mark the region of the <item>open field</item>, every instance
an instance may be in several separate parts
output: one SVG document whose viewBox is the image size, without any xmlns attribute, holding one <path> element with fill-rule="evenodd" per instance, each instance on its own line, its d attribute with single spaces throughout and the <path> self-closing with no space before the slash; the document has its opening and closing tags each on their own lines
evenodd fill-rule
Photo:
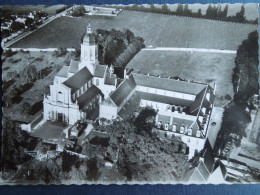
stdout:
<svg viewBox="0 0 260 195">
<path fill-rule="evenodd" d="M 166 77 L 170 76 L 192 81 L 198 82 L 207 83 L 214 87 L 214 83 L 218 84 L 217 85 L 216 94 L 217 99 L 215 105 L 222 106 L 226 103 L 223 97 L 228 93 L 232 98 L 233 94 L 233 86 L 231 80 L 232 70 L 235 66 L 234 60 L 236 55 L 234 54 L 205 53 L 201 52 L 195 52 L 171 51 L 149 50 L 142 50 L 131 60 L 127 66 L 127 68 L 134 68 L 135 71 L 139 71 L 146 74 L 149 73 L 155 75 L 161 75 L 162 77 Z"/>
<path fill-rule="evenodd" d="M 181 47 L 200 48 L 223 49 L 236 50 L 243 40 L 246 39 L 249 33 L 257 29 L 257 25 L 231 23 L 208 20 L 174 16 L 128 11 L 123 11 L 116 17 L 112 18 L 108 18 L 97 16 L 86 16 L 77 18 L 65 17 L 61 17 L 56 19 L 47 25 L 39 29 L 27 37 L 12 45 L 12 47 L 21 48 L 55 48 L 60 47 L 73 48 L 71 47 L 79 48 L 80 45 L 79 40 L 86 30 L 86 27 L 90 19 L 94 30 L 95 29 L 116 29 L 118 30 L 126 28 L 145 39 L 145 45 L 148 46 L 150 45 L 160 47 Z"/>
<path fill-rule="evenodd" d="M 54 77 L 59 69 L 64 65 L 69 64 L 70 59 L 74 59 L 74 52 L 67 52 L 67 54 L 61 57 L 53 57 L 53 52 L 19 52 L 10 57 L 2 58 L 3 62 L 2 67 L 2 80 L 7 81 L 13 78 L 15 82 L 8 87 L 3 94 L 3 96 L 7 96 L 13 88 L 18 87 L 22 82 L 22 78 L 19 76 L 26 66 L 28 66 L 28 59 L 32 65 L 34 65 L 38 71 L 39 71 L 47 67 L 52 67 L 52 71 L 45 77 L 41 79 L 39 79 L 34 82 L 32 87 L 21 95 L 22 101 L 9 107 L 3 107 L 3 115 L 9 117 L 13 120 L 28 122 L 32 121 L 36 117 L 33 115 L 28 115 L 24 114 L 21 110 L 21 106 L 24 102 L 28 102 L 32 105 L 43 100 L 43 94 L 49 92 L 49 85 L 52 84 Z M 41 110 L 40 112 L 35 115 L 40 114 Z"/>
</svg>

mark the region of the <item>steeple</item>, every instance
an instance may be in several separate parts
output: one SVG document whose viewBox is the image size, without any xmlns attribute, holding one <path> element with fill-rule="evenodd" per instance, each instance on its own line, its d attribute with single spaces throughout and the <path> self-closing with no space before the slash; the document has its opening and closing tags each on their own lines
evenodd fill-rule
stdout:
<svg viewBox="0 0 260 195">
<path fill-rule="evenodd" d="M 91 34 L 92 32 L 90 20 L 89 19 L 89 23 L 87 27 L 87 33 L 85 34 Z"/>
<path fill-rule="evenodd" d="M 114 68 L 112 64 L 111 63 L 109 70 L 110 76 L 114 73 Z"/>
<path fill-rule="evenodd" d="M 83 39 L 81 45 L 81 61 L 79 65 L 79 69 L 84 68 L 82 67 L 87 67 L 89 71 L 93 74 L 95 69 L 97 57 L 98 52 L 97 51 L 97 46 L 95 42 L 95 36 L 92 30 L 91 25 L 89 20 L 89 24 L 87 26 L 86 31 L 83 37 Z"/>
<path fill-rule="evenodd" d="M 89 24 L 88 24 L 86 32 L 83 38 L 83 39 L 82 43 L 86 45 L 91 45 L 95 44 L 95 37 L 93 33 L 92 32 L 92 28 L 89 20 Z"/>
</svg>

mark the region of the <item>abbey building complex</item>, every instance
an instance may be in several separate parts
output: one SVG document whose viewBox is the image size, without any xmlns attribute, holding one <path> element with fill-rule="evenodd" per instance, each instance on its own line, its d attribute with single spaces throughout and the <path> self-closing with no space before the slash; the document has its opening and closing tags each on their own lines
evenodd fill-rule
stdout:
<svg viewBox="0 0 260 195">
<path fill-rule="evenodd" d="M 166 78 L 149 74 L 144 74 L 132 68 L 131 69 L 126 66 L 121 75 L 117 74 L 116 68 L 111 65 L 100 65 L 98 61 L 98 53 L 94 35 L 89 24 L 81 43 L 81 52 L 80 61 L 71 60 L 69 66 L 63 66 L 54 79 L 53 85 L 50 85 L 50 94 L 44 96 L 44 120 L 60 121 L 72 126 L 79 121 L 83 121 L 87 119 L 103 121 L 124 120 L 129 118 L 136 114 L 139 108 L 144 107 L 150 107 L 157 111 L 157 114 L 154 123 L 153 133 L 158 134 L 163 133 L 166 137 L 177 136 L 189 146 L 189 158 L 193 157 L 195 153 L 203 149 L 208 134 L 211 115 L 214 104 L 216 86 L 212 87 L 207 84 L 185 81 L 170 77 Z"/>
</svg>

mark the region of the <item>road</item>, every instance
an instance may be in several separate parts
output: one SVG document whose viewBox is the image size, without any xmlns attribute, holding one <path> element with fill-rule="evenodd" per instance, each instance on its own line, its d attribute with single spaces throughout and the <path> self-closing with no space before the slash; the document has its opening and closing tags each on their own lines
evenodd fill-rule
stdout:
<svg viewBox="0 0 260 195">
<path fill-rule="evenodd" d="M 40 28 L 46 25 L 55 19 L 65 14 L 66 14 L 66 12 L 71 10 L 74 6 L 73 6 L 69 8 L 60 13 L 57 14 L 49 18 L 41 25 L 37 27 L 38 28 L 32 31 L 28 31 L 21 34 L 17 36 L 11 40 L 5 43 L 2 42 L 2 48 L 4 49 L 8 48 L 15 43 L 27 36 L 36 31 Z"/>
<path fill-rule="evenodd" d="M 228 50 L 216 49 L 212 49 L 196 48 L 185 48 L 169 47 L 154 47 L 156 48 L 151 47 L 147 46 L 149 47 L 142 49 L 145 50 L 151 50 L 168 51 L 180 51 L 195 52 L 199 52 L 216 53 L 223 53 L 232 54 L 236 54 L 237 51 L 235 50 Z"/>
</svg>

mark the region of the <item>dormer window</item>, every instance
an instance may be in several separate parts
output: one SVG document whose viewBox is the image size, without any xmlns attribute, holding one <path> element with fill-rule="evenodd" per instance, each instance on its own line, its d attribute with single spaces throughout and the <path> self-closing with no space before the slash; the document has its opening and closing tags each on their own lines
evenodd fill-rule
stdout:
<svg viewBox="0 0 260 195">
<path fill-rule="evenodd" d="M 169 124 L 167 122 L 164 126 L 165 130 L 168 130 L 169 126 Z"/>
<path fill-rule="evenodd" d="M 184 126 L 183 124 L 180 128 L 180 133 L 184 133 Z"/>
<path fill-rule="evenodd" d="M 160 120 L 157 124 L 157 128 L 160 129 L 162 124 L 162 122 Z"/>
<path fill-rule="evenodd" d="M 175 132 L 176 132 L 177 126 L 178 125 L 174 124 L 173 125 L 172 131 Z"/>
<path fill-rule="evenodd" d="M 189 128 L 188 131 L 188 135 L 191 136 L 192 134 L 192 128 Z"/>
<path fill-rule="evenodd" d="M 201 133 L 200 130 L 197 130 L 196 135 L 196 137 L 200 137 Z"/>
</svg>

